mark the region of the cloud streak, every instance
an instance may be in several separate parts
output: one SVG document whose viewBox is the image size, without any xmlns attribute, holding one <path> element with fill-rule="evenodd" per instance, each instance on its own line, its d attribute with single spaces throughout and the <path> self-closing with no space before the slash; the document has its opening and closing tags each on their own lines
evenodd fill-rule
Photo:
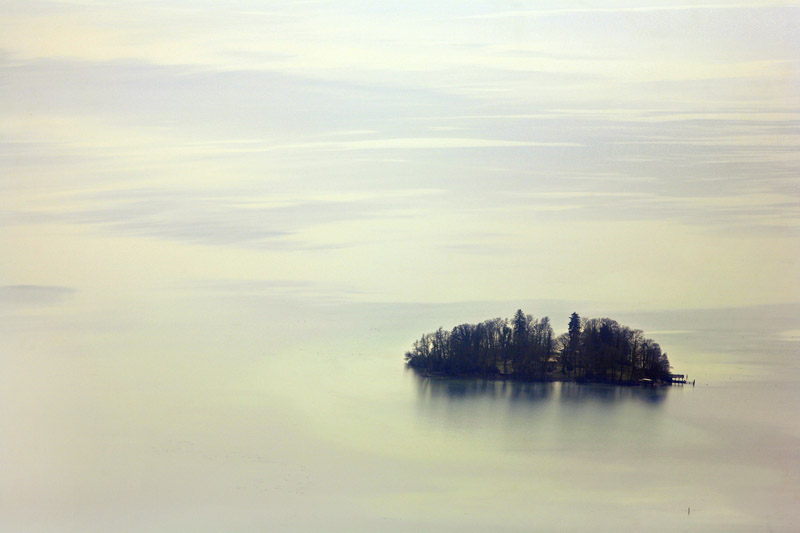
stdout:
<svg viewBox="0 0 800 533">
<path fill-rule="evenodd" d="M 671 12 L 694 11 L 725 10 L 755 10 L 773 8 L 784 8 L 799 7 L 800 3 L 792 1 L 778 1 L 754 3 L 723 3 L 668 5 L 597 7 L 558 8 L 554 9 L 547 8 L 539 9 L 504 11 L 472 15 L 463 17 L 469 19 L 496 19 L 522 17 L 546 17 L 565 16 L 581 14 L 610 14 Z"/>
<path fill-rule="evenodd" d="M 25 306 L 33 306 L 50 305 L 62 302 L 72 296 L 76 292 L 75 288 L 56 286 L 32 285 L 0 285 L 0 306 L 6 306 L 14 308 Z"/>
<path fill-rule="evenodd" d="M 691 300 L 711 285 L 718 303 L 739 298 L 735 289 L 751 278 L 746 302 L 783 298 L 797 268 L 798 189 L 798 34 L 792 23 L 799 10 L 795 2 L 573 3 L 510 12 L 468 3 L 387 5 L 325 2 L 264 5 L 246 0 L 231 8 L 220 4 L 48 3 L 10 1 L 1 9 L 0 56 L 0 244 L 14 259 L 0 266 L 0 278 L 10 285 L 93 285 L 84 262 L 104 273 L 109 287 L 126 279 L 193 278 L 289 279 L 425 299 L 512 297 L 585 291 L 589 300 L 624 293 L 627 281 L 644 288 L 631 298 L 657 302 L 664 293 Z M 41 262 L 51 248 L 60 250 L 61 264 Z M 127 254 L 128 243 L 148 254 Z M 668 267 L 654 266 L 653 258 L 663 256 Z M 138 270 L 150 271 L 151 278 L 135 278 Z"/>
</svg>

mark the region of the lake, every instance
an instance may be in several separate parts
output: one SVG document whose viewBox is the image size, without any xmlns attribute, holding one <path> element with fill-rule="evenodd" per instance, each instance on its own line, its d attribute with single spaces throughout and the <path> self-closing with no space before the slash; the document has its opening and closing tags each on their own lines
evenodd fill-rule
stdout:
<svg viewBox="0 0 800 533">
<path fill-rule="evenodd" d="M 3 531 L 522 531 L 541 530 L 786 531 L 800 521 L 800 386 L 795 304 L 721 310 L 638 312 L 619 310 L 607 314 L 661 342 L 677 372 L 686 373 L 697 385 L 650 388 L 423 378 L 403 366 L 403 353 L 422 332 L 497 316 L 512 316 L 517 304 L 504 302 L 435 305 L 322 301 L 285 293 L 206 287 L 110 297 L 89 292 L 37 299 L 23 293 L 7 300 L 3 309 L 2 341 L 0 527 Z M 551 318 L 560 333 L 574 304 L 524 301 L 524 311 Z M 603 312 L 586 304 L 587 317 Z"/>
</svg>

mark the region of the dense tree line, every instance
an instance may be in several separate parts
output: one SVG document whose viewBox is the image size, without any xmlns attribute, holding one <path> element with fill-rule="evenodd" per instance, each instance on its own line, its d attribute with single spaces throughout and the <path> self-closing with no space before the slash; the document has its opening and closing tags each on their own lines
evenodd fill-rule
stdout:
<svg viewBox="0 0 800 533">
<path fill-rule="evenodd" d="M 433 373 L 456 376 L 506 376 L 529 380 L 573 379 L 579 381 L 614 382 L 637 382 L 643 379 L 669 381 L 670 367 L 667 356 L 656 342 L 645 337 L 641 330 L 633 330 L 609 318 L 593 319 L 582 319 L 574 312 L 569 319 L 567 332 L 555 338 L 549 318 L 537 319 L 518 310 L 512 319 L 495 318 L 478 324 L 462 324 L 449 331 L 440 328 L 436 331 L 422 336 L 405 355 L 408 365 Z"/>
</svg>

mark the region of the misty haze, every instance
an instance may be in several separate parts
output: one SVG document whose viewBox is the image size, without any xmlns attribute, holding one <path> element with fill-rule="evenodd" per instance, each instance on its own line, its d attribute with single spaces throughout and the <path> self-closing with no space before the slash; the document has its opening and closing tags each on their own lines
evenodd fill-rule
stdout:
<svg viewBox="0 0 800 533">
<path fill-rule="evenodd" d="M 6 0 L 0 8 L 0 528 L 7 532 L 208 531 L 792 531 L 800 521 L 800 205 L 799 6 L 795 1 L 682 1 L 430 2 L 288 1 L 176 2 Z"/>
</svg>

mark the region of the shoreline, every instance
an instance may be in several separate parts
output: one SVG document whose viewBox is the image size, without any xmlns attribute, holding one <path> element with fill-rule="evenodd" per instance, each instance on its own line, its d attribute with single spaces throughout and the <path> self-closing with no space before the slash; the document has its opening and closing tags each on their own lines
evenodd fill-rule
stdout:
<svg viewBox="0 0 800 533">
<path fill-rule="evenodd" d="M 522 383 L 570 383 L 607 385 L 629 387 L 661 387 L 670 386 L 684 383 L 678 383 L 661 381 L 655 382 L 646 378 L 638 381 L 615 381 L 580 378 L 558 375 L 530 378 L 522 378 L 515 376 L 501 373 L 487 374 L 451 374 L 444 372 L 429 371 L 417 368 L 407 364 L 406 367 L 414 372 L 420 377 L 445 380 L 448 379 L 464 379 L 466 380 L 475 379 L 487 381 L 508 381 Z"/>
</svg>

